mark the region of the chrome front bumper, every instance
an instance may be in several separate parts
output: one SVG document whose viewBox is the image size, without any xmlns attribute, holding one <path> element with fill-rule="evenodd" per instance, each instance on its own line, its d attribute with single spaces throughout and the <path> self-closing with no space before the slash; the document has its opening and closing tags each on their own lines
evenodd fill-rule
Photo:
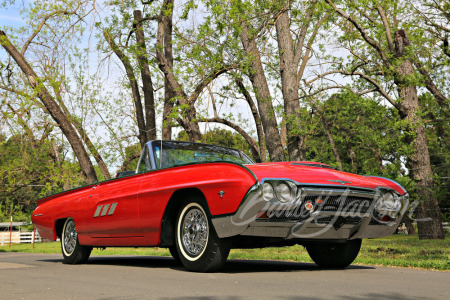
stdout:
<svg viewBox="0 0 450 300">
<path fill-rule="evenodd" d="M 374 197 L 370 207 L 360 212 L 312 210 L 305 217 L 294 219 L 289 219 L 289 215 L 283 219 L 272 218 L 267 216 L 261 217 L 266 212 L 275 210 L 278 212 L 289 211 L 304 204 L 308 196 L 308 192 L 322 190 L 329 195 L 338 191 L 342 193 L 343 189 L 338 190 L 333 187 L 328 186 L 305 188 L 306 193 L 296 205 L 285 206 L 278 204 L 269 203 L 263 200 L 261 185 L 255 184 L 250 190 L 234 215 L 213 217 L 212 222 L 219 237 L 224 238 L 240 235 L 245 236 L 272 237 L 288 239 L 344 239 L 373 238 L 387 236 L 394 233 L 408 207 L 409 201 L 407 195 L 401 197 L 402 206 L 395 218 L 385 222 L 380 222 L 375 219 L 376 211 L 374 204 Z M 368 194 L 375 195 L 376 190 L 368 190 Z M 355 190 L 345 195 L 353 195 Z M 346 190 L 351 191 L 352 187 Z M 360 191 L 360 188 L 354 188 Z"/>
</svg>

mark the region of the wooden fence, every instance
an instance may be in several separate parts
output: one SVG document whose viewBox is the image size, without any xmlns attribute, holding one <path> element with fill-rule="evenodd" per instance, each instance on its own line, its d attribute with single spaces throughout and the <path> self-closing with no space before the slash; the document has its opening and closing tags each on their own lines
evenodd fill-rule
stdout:
<svg viewBox="0 0 450 300">
<path fill-rule="evenodd" d="M 16 231 L 11 233 L 11 243 L 32 243 L 33 241 L 33 237 L 35 242 L 42 242 L 42 238 L 40 237 L 38 232 L 34 233 L 35 232 L 20 232 Z M 0 232 L 0 245 L 2 246 L 6 245 L 10 243 L 10 232 Z"/>
</svg>

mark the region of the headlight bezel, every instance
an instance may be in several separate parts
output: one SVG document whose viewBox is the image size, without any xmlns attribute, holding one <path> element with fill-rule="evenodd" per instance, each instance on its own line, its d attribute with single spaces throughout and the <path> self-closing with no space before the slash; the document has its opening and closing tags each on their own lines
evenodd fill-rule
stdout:
<svg viewBox="0 0 450 300">
<path fill-rule="evenodd" d="M 265 201 L 268 202 L 274 199 L 275 197 L 275 191 L 271 183 L 267 182 L 264 182 L 262 185 L 262 196 Z"/>
<path fill-rule="evenodd" d="M 375 205 L 375 211 L 380 214 L 389 216 L 394 218 L 400 213 L 402 205 L 402 196 L 395 191 L 391 189 L 379 188 L 378 191 L 376 200 Z"/>
<path fill-rule="evenodd" d="M 270 202 L 275 202 L 283 204 L 293 204 L 297 202 L 297 200 L 301 198 L 301 189 L 298 188 L 296 182 L 291 180 L 283 179 L 271 179 L 267 180 L 264 180 L 262 184 L 263 188 L 263 193 L 262 198 L 267 202 L 272 201 Z M 271 189 L 273 196 L 266 194 L 270 190 L 269 186 L 273 189 Z"/>
</svg>

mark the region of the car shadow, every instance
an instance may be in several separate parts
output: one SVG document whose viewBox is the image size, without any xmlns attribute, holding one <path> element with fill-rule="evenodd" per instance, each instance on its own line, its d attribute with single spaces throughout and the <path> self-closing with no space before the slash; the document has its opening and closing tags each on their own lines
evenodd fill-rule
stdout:
<svg viewBox="0 0 450 300">
<path fill-rule="evenodd" d="M 318 271 L 325 270 L 334 270 L 329 268 L 322 268 L 312 263 L 262 260 L 246 260 L 228 259 L 226 263 L 219 273 L 227 273 L 231 274 L 242 273 L 280 272 Z M 168 268 L 176 270 L 189 272 L 188 270 L 173 258 L 169 257 L 147 256 L 91 256 L 86 264 L 91 265 L 100 265 L 123 266 L 149 268 Z M 375 269 L 375 267 L 369 266 L 352 265 L 344 269 L 337 269 L 340 271 L 345 271 L 369 269 Z M 59 263 L 63 263 L 63 259 L 44 259 L 40 261 Z"/>
<path fill-rule="evenodd" d="M 280 261 L 258 260 L 238 260 L 232 259 L 228 260 L 224 267 L 221 271 L 223 273 L 241 273 L 264 272 L 282 272 L 305 271 L 335 270 L 331 268 L 322 268 L 313 263 L 296 262 Z M 375 269 L 375 267 L 367 266 L 352 265 L 344 269 L 338 269 L 336 270 L 343 271 L 347 271 L 357 269 Z"/>
</svg>

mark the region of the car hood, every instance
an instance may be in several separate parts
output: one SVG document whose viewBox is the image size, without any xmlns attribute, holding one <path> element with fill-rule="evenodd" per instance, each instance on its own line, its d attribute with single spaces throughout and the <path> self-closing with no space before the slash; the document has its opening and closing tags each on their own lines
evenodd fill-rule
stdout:
<svg viewBox="0 0 450 300">
<path fill-rule="evenodd" d="M 272 178 L 276 178 L 291 179 L 299 183 L 312 184 L 317 184 L 343 186 L 347 186 L 368 188 L 375 189 L 378 187 L 386 187 L 395 188 L 380 179 L 362 176 L 335 170 L 326 165 L 312 162 L 273 162 L 271 163 L 261 163 L 249 165 L 246 165 L 254 174 L 260 182 L 265 179 Z"/>
</svg>

